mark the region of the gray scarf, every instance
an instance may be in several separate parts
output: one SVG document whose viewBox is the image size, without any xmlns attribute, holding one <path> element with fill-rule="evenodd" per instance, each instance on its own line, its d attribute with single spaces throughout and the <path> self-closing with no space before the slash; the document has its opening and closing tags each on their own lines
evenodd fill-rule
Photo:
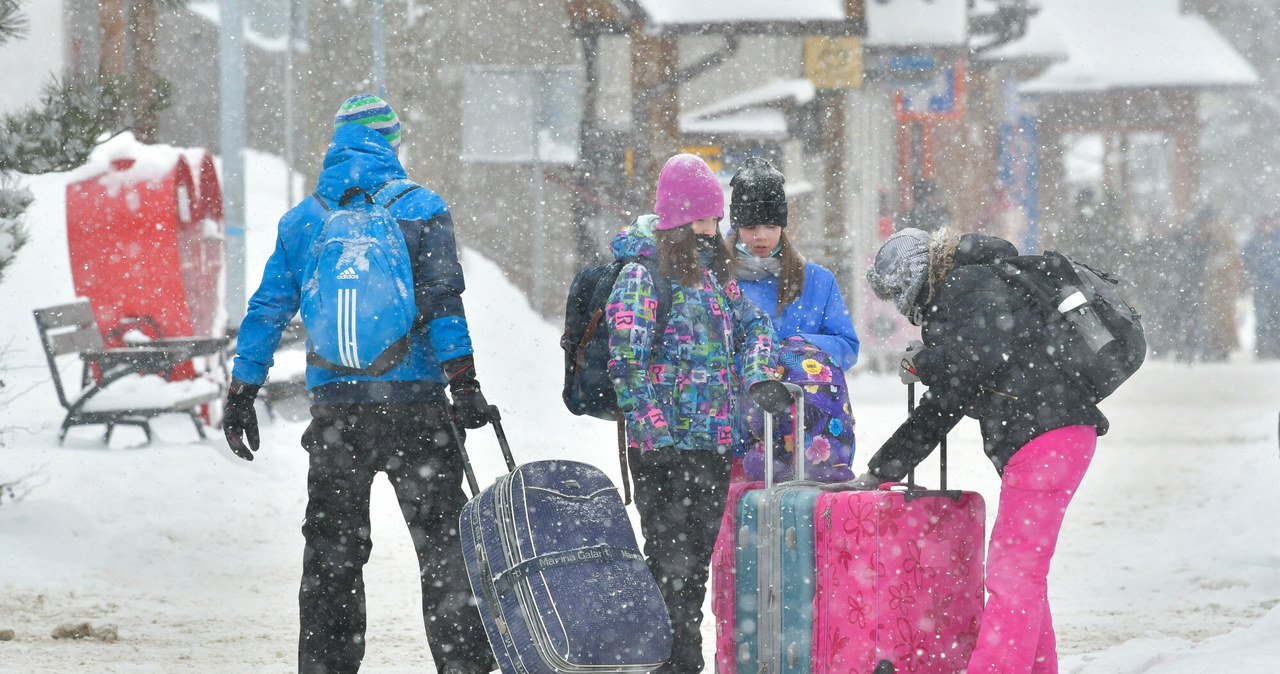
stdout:
<svg viewBox="0 0 1280 674">
<path fill-rule="evenodd" d="M 781 260 L 780 256 L 781 246 L 769 257 L 765 258 L 756 257 L 748 252 L 740 241 L 735 247 L 737 261 L 736 270 L 736 276 L 738 280 L 747 281 L 759 281 L 772 276 L 777 278 L 780 274 Z"/>
</svg>

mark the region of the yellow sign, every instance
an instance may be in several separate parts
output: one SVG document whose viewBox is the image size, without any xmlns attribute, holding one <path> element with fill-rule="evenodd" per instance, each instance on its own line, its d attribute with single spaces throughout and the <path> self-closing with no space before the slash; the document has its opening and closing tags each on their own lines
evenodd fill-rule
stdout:
<svg viewBox="0 0 1280 674">
<path fill-rule="evenodd" d="M 714 172 L 718 173 L 722 170 L 721 147 L 717 145 L 687 145 L 679 148 L 679 153 L 684 153 L 693 154 L 702 158 Z"/>
<path fill-rule="evenodd" d="M 861 88 L 863 81 L 863 52 L 861 39 L 853 37 L 818 37 L 812 36 L 805 39 L 805 73 L 818 89 L 836 89 Z"/>
</svg>

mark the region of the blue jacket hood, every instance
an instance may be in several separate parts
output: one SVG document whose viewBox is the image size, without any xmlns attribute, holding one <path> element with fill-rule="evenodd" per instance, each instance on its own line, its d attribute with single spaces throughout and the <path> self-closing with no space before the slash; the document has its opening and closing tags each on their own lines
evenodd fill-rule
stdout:
<svg viewBox="0 0 1280 674">
<path fill-rule="evenodd" d="M 379 132 L 360 124 L 347 124 L 336 129 L 324 160 L 316 191 L 324 198 L 337 201 L 349 187 L 358 187 L 370 191 L 393 179 L 405 178 L 406 174 L 394 150 Z"/>
<path fill-rule="evenodd" d="M 616 235 L 610 247 L 616 259 L 639 256 L 648 257 L 654 256 L 656 252 L 655 228 L 658 221 L 658 216 L 653 214 L 640 216 Z"/>
</svg>

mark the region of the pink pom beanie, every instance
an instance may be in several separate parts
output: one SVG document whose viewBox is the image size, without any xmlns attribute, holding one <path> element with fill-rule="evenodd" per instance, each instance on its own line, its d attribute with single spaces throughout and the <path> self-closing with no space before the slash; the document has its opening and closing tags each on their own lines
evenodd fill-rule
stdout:
<svg viewBox="0 0 1280 674">
<path fill-rule="evenodd" d="M 677 154 L 667 161 L 659 175 L 654 211 L 658 216 L 657 230 L 667 230 L 686 225 L 698 220 L 712 217 L 723 218 L 725 209 L 724 192 L 717 177 L 704 160 L 693 154 Z"/>
</svg>

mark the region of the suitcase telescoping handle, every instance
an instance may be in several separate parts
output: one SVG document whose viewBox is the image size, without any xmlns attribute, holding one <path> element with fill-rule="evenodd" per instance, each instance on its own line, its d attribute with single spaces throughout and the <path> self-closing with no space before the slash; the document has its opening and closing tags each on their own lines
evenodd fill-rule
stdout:
<svg viewBox="0 0 1280 674">
<path fill-rule="evenodd" d="M 478 495 L 480 490 L 463 439 L 451 409 L 448 415 L 450 427 L 457 441 L 470 491 L 473 498 Z M 513 472 L 516 467 L 505 433 L 501 424 L 501 415 L 496 405 L 489 405 L 488 410 L 488 420 L 493 427 L 505 460 L 508 472 Z"/>
<path fill-rule="evenodd" d="M 794 479 L 800 481 L 805 479 L 804 469 L 805 457 L 804 443 L 806 438 L 804 422 L 805 416 L 805 399 L 802 387 L 792 383 L 782 382 L 792 397 L 792 407 L 794 446 L 793 455 L 795 465 L 794 472 Z M 764 425 L 763 438 L 765 465 L 765 488 L 774 486 L 773 414 L 763 410 L 764 416 Z"/>
<path fill-rule="evenodd" d="M 963 493 L 959 490 L 947 490 L 947 481 L 948 462 L 947 455 L 947 439 L 945 434 L 939 443 L 940 475 L 940 490 L 924 490 L 916 488 L 914 465 L 909 469 L 907 479 L 907 490 L 904 495 L 907 501 L 920 497 L 931 496 L 942 496 L 958 501 Z M 915 384 L 910 382 L 907 386 L 908 395 L 907 400 L 908 416 L 914 414 L 915 406 Z"/>
</svg>

